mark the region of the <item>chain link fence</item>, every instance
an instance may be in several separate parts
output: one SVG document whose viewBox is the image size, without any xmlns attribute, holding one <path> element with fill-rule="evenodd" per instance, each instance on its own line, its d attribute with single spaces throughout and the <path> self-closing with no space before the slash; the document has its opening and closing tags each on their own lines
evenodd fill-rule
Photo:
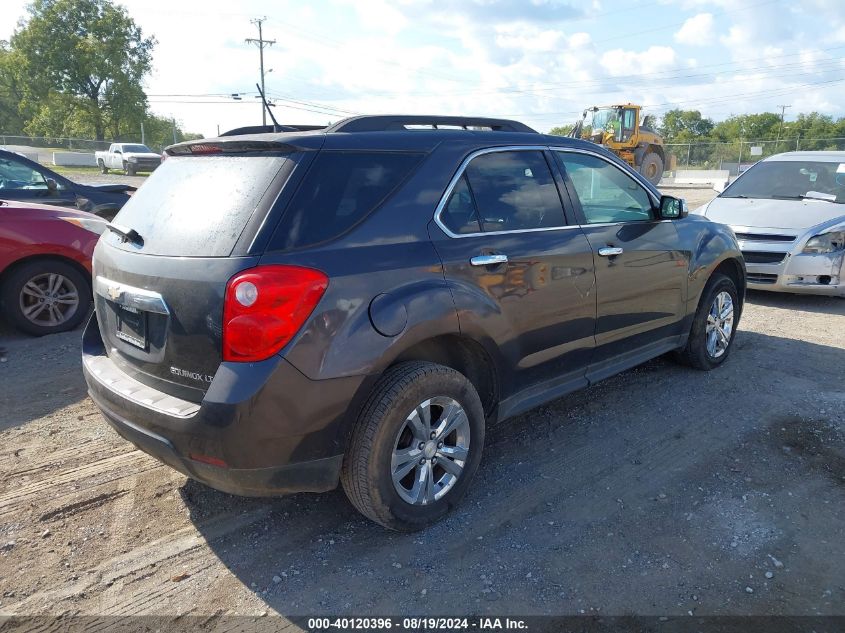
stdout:
<svg viewBox="0 0 845 633">
<path fill-rule="evenodd" d="M 40 137 L 5 135 L 0 135 L 0 145 L 5 146 L 16 146 L 40 148 L 47 148 L 71 151 L 90 152 L 108 149 L 111 143 L 116 141 L 100 141 L 88 139 L 61 137 Z M 138 142 L 140 141 L 126 140 L 121 142 Z"/>
<path fill-rule="evenodd" d="M 689 170 L 703 169 L 712 170 L 728 170 L 731 176 L 736 176 L 759 160 L 783 152 L 805 150 L 845 150 L 845 137 L 819 139 L 799 138 L 772 140 L 747 140 L 728 142 L 711 142 L 669 143 L 665 145 L 667 152 L 676 156 L 678 169 Z"/>
</svg>

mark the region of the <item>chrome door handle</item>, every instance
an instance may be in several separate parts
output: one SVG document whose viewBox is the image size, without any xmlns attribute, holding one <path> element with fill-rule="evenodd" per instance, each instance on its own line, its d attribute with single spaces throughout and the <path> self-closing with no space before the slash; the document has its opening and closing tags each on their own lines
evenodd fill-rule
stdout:
<svg viewBox="0 0 845 633">
<path fill-rule="evenodd" d="M 598 250 L 598 255 L 604 257 L 610 257 L 619 255 L 623 253 L 623 248 L 619 247 L 603 247 Z"/>
<path fill-rule="evenodd" d="M 508 263 L 508 257 L 503 254 L 489 254 L 487 255 L 481 255 L 470 258 L 470 264 L 473 266 L 490 266 Z"/>
</svg>

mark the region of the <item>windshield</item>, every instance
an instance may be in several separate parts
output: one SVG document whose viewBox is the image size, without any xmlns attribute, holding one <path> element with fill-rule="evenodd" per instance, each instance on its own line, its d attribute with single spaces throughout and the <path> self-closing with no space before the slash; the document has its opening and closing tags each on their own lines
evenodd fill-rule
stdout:
<svg viewBox="0 0 845 633">
<path fill-rule="evenodd" d="M 601 130 L 606 131 L 611 131 L 615 130 L 614 123 L 618 122 L 618 113 L 616 108 L 603 108 L 593 113 L 591 126 L 593 131 L 597 131 Z"/>
<path fill-rule="evenodd" d="M 815 198 L 840 203 L 845 202 L 845 162 L 775 161 L 758 162 L 725 190 L 720 197 L 727 198 L 790 199 Z"/>
<path fill-rule="evenodd" d="M 143 153 L 155 153 L 145 145 L 139 144 L 127 144 L 122 146 L 122 152 Z"/>
</svg>

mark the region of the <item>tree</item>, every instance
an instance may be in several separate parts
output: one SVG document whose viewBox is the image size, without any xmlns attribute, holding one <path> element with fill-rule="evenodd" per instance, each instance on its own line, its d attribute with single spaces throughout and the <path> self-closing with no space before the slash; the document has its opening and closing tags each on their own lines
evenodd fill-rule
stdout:
<svg viewBox="0 0 845 633">
<path fill-rule="evenodd" d="M 548 133 L 550 135 L 564 136 L 568 136 L 571 132 L 574 126 L 571 123 L 570 125 L 558 126 L 552 128 Z"/>
<path fill-rule="evenodd" d="M 660 134 L 665 137 L 667 142 L 690 142 L 706 138 L 714 128 L 714 122 L 708 118 L 703 118 L 699 110 L 687 110 L 673 109 L 663 115 L 659 129 Z"/>
<path fill-rule="evenodd" d="M 795 121 L 785 124 L 785 131 L 783 136 L 788 136 L 792 138 L 811 139 L 800 142 L 801 149 L 810 150 L 841 149 L 836 142 L 815 140 L 813 139 L 827 139 L 845 136 L 845 117 L 836 121 L 830 116 L 821 114 L 817 112 L 806 114 L 802 113 L 797 116 Z"/>
<path fill-rule="evenodd" d="M 97 140 L 104 140 L 107 129 L 113 137 L 120 134 L 122 124 L 128 119 L 141 120 L 148 106 L 141 82 L 151 68 L 151 53 L 156 42 L 154 38 L 144 38 L 141 30 L 123 8 L 107 0 L 35 0 L 29 7 L 29 18 L 13 36 L 11 42 L 12 51 L 20 55 L 22 75 L 30 79 L 29 92 L 40 99 L 50 99 L 59 94 L 64 105 L 73 104 L 78 123 L 90 127 Z"/>
<path fill-rule="evenodd" d="M 3 133 L 13 135 L 22 134 L 26 123 L 26 117 L 21 106 L 24 100 L 24 84 L 18 71 L 20 64 L 19 56 L 10 48 L 7 42 L 0 40 L 0 129 Z"/>
<path fill-rule="evenodd" d="M 713 129 L 713 136 L 722 141 L 732 141 L 737 139 L 774 140 L 777 136 L 781 121 L 781 115 L 777 113 L 767 113 L 752 114 L 733 116 L 715 125 Z"/>
<path fill-rule="evenodd" d="M 202 138 L 202 135 L 184 132 L 181 128 L 179 124 L 170 119 L 158 116 L 149 113 L 144 120 L 145 136 L 146 144 L 153 149 L 158 151 L 169 145 L 174 144 L 174 124 L 175 126 L 175 142 L 181 142 L 187 140 L 191 140 Z"/>
</svg>

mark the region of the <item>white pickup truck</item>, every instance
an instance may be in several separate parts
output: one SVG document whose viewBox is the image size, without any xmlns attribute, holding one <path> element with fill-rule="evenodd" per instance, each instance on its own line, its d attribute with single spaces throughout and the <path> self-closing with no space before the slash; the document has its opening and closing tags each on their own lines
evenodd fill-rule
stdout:
<svg viewBox="0 0 845 633">
<path fill-rule="evenodd" d="M 109 169 L 122 170 L 125 175 L 135 175 L 138 171 L 151 172 L 161 164 L 161 156 L 151 150 L 146 145 L 129 143 L 114 143 L 105 151 L 94 152 L 97 164 L 103 174 L 109 173 Z"/>
</svg>

